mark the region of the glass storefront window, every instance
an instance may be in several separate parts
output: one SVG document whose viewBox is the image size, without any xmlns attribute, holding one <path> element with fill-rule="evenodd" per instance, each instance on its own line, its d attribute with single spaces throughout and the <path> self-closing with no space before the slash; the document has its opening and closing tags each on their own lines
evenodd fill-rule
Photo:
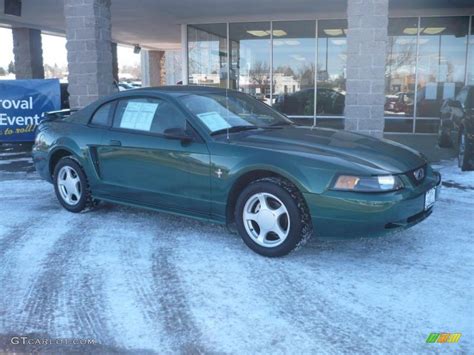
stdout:
<svg viewBox="0 0 474 355">
<path fill-rule="evenodd" d="M 237 89 L 242 92 L 249 94 L 264 102 L 270 98 L 270 22 L 250 22 L 248 23 L 233 23 L 229 24 L 230 57 L 230 88 Z"/>
<path fill-rule="evenodd" d="M 347 51 L 347 20 L 303 20 L 299 21 L 283 21 L 193 25 L 188 25 L 188 67 L 190 84 L 228 87 L 251 95 L 289 116 L 299 124 L 312 125 L 315 117 L 317 126 L 344 128 L 344 116 Z M 452 16 L 448 17 L 429 17 L 389 18 L 386 62 L 385 99 L 385 132 L 436 133 L 439 122 L 439 112 L 442 102 L 446 99 L 455 97 L 465 84 L 474 85 L 474 18 L 469 22 L 469 16 Z"/>
<path fill-rule="evenodd" d="M 439 118 L 441 104 L 445 99 L 454 98 L 459 91 L 464 86 L 465 80 L 467 40 L 469 17 L 430 17 L 428 18 L 421 18 L 420 25 L 418 71 L 418 80 L 416 110 L 415 132 L 422 133 L 433 133 L 437 131 L 439 120 L 425 118 Z"/>
<path fill-rule="evenodd" d="M 344 112 L 346 89 L 346 78 L 347 44 L 346 38 L 347 28 L 347 20 L 318 20 L 317 84 L 316 111 L 317 117 L 332 116 L 342 116 Z M 318 117 L 317 122 L 322 123 L 331 120 L 320 120 Z M 339 121 L 336 125 L 340 125 Z"/>
<path fill-rule="evenodd" d="M 273 24 L 273 87 L 272 104 L 277 110 L 290 116 L 298 116 L 291 119 L 305 125 L 313 125 L 314 113 L 314 94 L 315 62 L 315 47 L 316 21 L 275 21 Z"/>
<path fill-rule="evenodd" d="M 190 85 L 203 85 L 210 86 L 227 87 L 227 24 L 206 24 L 202 25 L 188 25 L 188 66 L 189 78 L 188 80 Z"/>
<path fill-rule="evenodd" d="M 385 80 L 385 102 L 384 106 L 385 116 L 390 118 L 385 120 L 385 132 L 413 132 L 413 122 L 415 95 L 417 41 L 418 25 L 418 18 L 394 18 L 389 20 L 387 52 Z"/>
</svg>

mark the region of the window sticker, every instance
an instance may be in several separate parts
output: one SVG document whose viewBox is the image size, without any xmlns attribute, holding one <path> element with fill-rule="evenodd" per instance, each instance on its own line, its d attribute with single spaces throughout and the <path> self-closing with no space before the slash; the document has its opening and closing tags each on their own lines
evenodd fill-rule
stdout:
<svg viewBox="0 0 474 355">
<path fill-rule="evenodd" d="M 219 113 L 215 112 L 207 112 L 205 113 L 197 114 L 198 117 L 212 132 L 227 128 L 230 128 L 231 126 Z"/>
<path fill-rule="evenodd" d="M 120 128 L 131 129 L 145 131 L 150 131 L 150 130 L 155 113 L 158 107 L 159 103 L 139 102 L 130 101 L 128 102 L 120 123 Z"/>
</svg>

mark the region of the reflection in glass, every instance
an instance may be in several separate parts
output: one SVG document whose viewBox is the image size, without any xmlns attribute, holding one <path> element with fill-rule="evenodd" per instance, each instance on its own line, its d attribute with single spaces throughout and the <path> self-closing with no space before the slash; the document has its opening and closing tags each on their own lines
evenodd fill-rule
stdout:
<svg viewBox="0 0 474 355">
<path fill-rule="evenodd" d="M 418 22 L 418 18 L 397 18 L 395 19 L 389 19 L 388 34 L 388 40 L 386 66 L 386 83 L 385 92 L 386 96 L 385 109 L 386 116 L 413 116 L 416 60 L 417 32 Z"/>
<path fill-rule="evenodd" d="M 385 104 L 384 106 L 385 116 L 392 117 L 406 117 L 398 119 L 393 118 L 385 120 L 385 132 L 413 132 L 413 122 L 415 95 L 416 63 L 418 23 L 418 18 L 390 18 L 388 28 L 388 39 L 385 76 Z"/>
<path fill-rule="evenodd" d="M 315 39 L 316 25 L 315 21 L 282 21 L 273 23 L 273 106 L 278 110 L 288 115 L 304 116 L 297 119 L 304 122 L 304 124 L 313 125 L 314 109 L 314 88 L 315 66 Z"/>
<path fill-rule="evenodd" d="M 439 117 L 441 105 L 444 99 L 453 98 L 464 85 L 466 64 L 466 46 L 469 17 L 431 17 L 429 18 L 421 18 L 420 27 L 419 44 L 418 77 L 416 119 L 416 132 L 425 133 L 436 132 L 439 120 L 420 120 L 419 117 Z"/>
<path fill-rule="evenodd" d="M 316 112 L 318 116 L 322 116 L 343 115 L 344 109 L 346 90 L 345 86 L 346 81 L 347 43 L 346 39 L 347 25 L 347 20 L 319 20 L 318 24 L 317 83 Z"/>
<path fill-rule="evenodd" d="M 231 50 L 230 57 L 230 87 L 251 95 L 264 102 L 270 94 L 270 22 L 258 22 L 256 23 L 235 23 L 229 24 L 229 37 Z"/>
<path fill-rule="evenodd" d="M 189 85 L 203 85 L 210 86 L 227 87 L 227 24 L 205 24 L 203 25 L 192 25 L 188 26 L 188 57 Z"/>
</svg>

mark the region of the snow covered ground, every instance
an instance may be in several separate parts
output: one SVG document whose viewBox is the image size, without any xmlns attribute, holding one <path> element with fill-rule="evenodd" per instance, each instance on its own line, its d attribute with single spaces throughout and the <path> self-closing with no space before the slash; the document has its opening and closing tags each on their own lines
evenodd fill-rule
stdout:
<svg viewBox="0 0 474 355">
<path fill-rule="evenodd" d="M 97 340 L 98 345 L 46 345 L 35 348 L 47 353 L 71 350 L 104 353 L 293 353 L 349 354 L 362 353 L 404 354 L 419 353 L 472 353 L 474 349 L 474 278 L 473 274 L 474 236 L 474 172 L 461 173 L 452 160 L 436 165 L 443 175 L 445 185 L 432 217 L 411 229 L 386 238 L 331 242 L 312 240 L 302 249 L 284 258 L 267 259 L 251 252 L 238 237 L 221 226 L 197 222 L 190 219 L 103 203 L 96 211 L 79 214 L 67 213 L 57 202 L 51 185 L 38 179 L 23 155 L 5 152 L 0 154 L 0 351 L 32 351 L 32 346 L 11 345 L 11 336 L 29 336 L 33 338 L 81 338 Z M 426 344 L 425 340 L 430 332 L 463 333 L 459 344 Z"/>
</svg>

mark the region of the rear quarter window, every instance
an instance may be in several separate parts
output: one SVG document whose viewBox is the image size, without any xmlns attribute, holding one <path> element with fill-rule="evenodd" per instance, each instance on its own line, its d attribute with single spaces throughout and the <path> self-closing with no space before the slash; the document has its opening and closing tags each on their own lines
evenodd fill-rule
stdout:
<svg viewBox="0 0 474 355">
<path fill-rule="evenodd" d="M 91 124 L 99 126 L 108 126 L 109 124 L 113 106 L 114 103 L 108 103 L 103 105 L 94 113 L 90 122 Z"/>
</svg>

